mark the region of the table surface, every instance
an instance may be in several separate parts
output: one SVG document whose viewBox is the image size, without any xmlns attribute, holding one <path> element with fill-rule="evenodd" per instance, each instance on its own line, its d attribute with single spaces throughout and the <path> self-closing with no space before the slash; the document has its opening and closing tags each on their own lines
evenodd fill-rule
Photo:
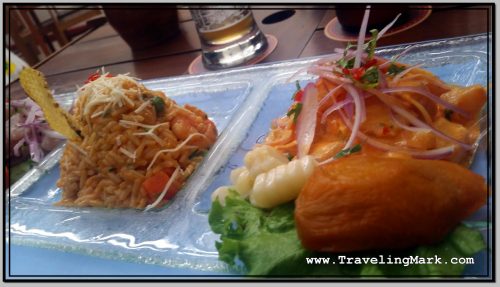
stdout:
<svg viewBox="0 0 500 287">
<path fill-rule="evenodd" d="M 88 75 L 103 67 L 111 73 L 127 73 L 144 80 L 149 79 L 182 75 L 187 74 L 190 63 L 201 53 L 199 40 L 188 10 L 179 8 L 179 21 L 180 33 L 169 42 L 141 51 L 133 51 L 110 24 L 106 24 L 71 43 L 36 67 L 45 74 L 50 88 L 58 93 L 75 91 L 75 85 L 81 85 Z M 260 63 L 273 62 L 332 53 L 335 48 L 344 48 L 346 43 L 331 40 L 325 36 L 324 29 L 328 22 L 336 16 L 335 8 L 327 6 L 301 6 L 297 7 L 283 6 L 255 6 L 252 11 L 260 28 L 264 33 L 274 35 L 278 41 L 277 49 Z M 420 24 L 404 32 L 382 38 L 378 42 L 378 47 L 483 33 L 491 31 L 491 9 L 485 6 L 434 5 L 430 16 Z M 262 20 L 268 16 L 284 9 L 293 9 L 296 14 L 285 20 L 272 24 L 263 24 Z M 11 85 L 11 98 L 24 97 L 24 93 L 17 81 Z"/>
<path fill-rule="evenodd" d="M 188 9 L 178 9 L 180 34 L 167 43 L 134 53 L 111 25 L 107 24 L 72 42 L 56 54 L 39 64 L 37 68 L 45 74 L 50 88 L 58 93 L 75 91 L 75 85 L 80 85 L 89 75 L 102 67 L 111 73 L 129 73 L 133 76 L 146 80 L 187 74 L 189 65 L 200 53 L 200 42 Z M 274 35 L 278 40 L 277 48 L 262 63 L 273 62 L 332 53 L 335 48 L 344 48 L 346 43 L 331 40 L 324 35 L 324 28 L 336 15 L 334 6 L 252 6 L 254 16 L 263 33 Z M 156 266 L 135 264 L 43 249 L 12 245 L 10 251 L 10 275 L 18 276 L 33 275 L 124 275 L 142 274 L 146 275 L 177 274 L 192 275 L 194 271 L 170 269 Z M 381 38 L 377 46 L 383 46 L 486 33 L 491 31 L 491 6 L 434 5 L 430 16 L 420 24 L 404 32 Z M 262 20 L 272 14 L 285 9 L 292 9 L 295 13 L 288 19 L 272 24 L 263 24 Z M 17 81 L 10 85 L 10 98 L 19 98 L 25 96 Z"/>
</svg>

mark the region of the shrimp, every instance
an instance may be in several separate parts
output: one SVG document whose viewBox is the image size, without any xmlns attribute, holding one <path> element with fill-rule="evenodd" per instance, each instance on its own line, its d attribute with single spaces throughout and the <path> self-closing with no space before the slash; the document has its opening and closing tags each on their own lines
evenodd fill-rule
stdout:
<svg viewBox="0 0 500 287">
<path fill-rule="evenodd" d="M 217 130 L 215 125 L 204 112 L 193 106 L 189 105 L 185 105 L 184 108 L 178 108 L 173 112 L 173 117 L 170 121 L 171 123 L 172 131 L 176 137 L 182 140 L 186 139 L 190 135 L 194 133 L 200 133 L 206 136 L 206 138 L 193 139 L 191 143 L 200 147 L 205 148 L 211 145 L 216 140 L 217 134 Z"/>
</svg>

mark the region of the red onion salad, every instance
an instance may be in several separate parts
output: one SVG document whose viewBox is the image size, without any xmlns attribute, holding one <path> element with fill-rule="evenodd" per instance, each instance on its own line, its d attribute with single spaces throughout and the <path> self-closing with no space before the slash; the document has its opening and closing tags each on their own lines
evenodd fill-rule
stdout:
<svg viewBox="0 0 500 287">
<path fill-rule="evenodd" d="M 12 147 L 12 151 L 14 156 L 18 157 L 22 156 L 21 149 L 24 145 L 28 147 L 31 160 L 35 162 L 39 162 L 44 158 L 45 154 L 59 144 L 64 137 L 51 129 L 46 121 L 40 108 L 34 101 L 29 98 L 21 100 L 13 100 L 9 102 L 11 109 L 15 112 L 11 116 L 7 125 L 9 129 L 10 137 L 10 143 Z"/>
<path fill-rule="evenodd" d="M 314 84 L 308 84 L 304 91 L 302 111 L 298 117 L 296 128 L 296 135 L 298 151 L 297 157 L 301 158 L 309 152 L 314 139 L 319 110 L 321 110 L 320 118 L 320 124 L 324 124 L 331 115 L 338 114 L 350 132 L 341 152 L 347 153 L 355 147 L 356 142 L 365 143 L 379 150 L 391 152 L 404 152 L 416 158 L 431 159 L 442 159 L 452 155 L 458 146 L 465 151 L 472 150 L 474 145 L 459 140 L 438 129 L 431 124 L 421 120 L 403 105 L 396 93 L 408 93 L 425 97 L 439 106 L 445 111 L 455 112 L 466 119 L 470 119 L 472 115 L 437 95 L 433 94 L 426 87 L 402 86 L 396 86 L 399 80 L 419 76 L 420 73 L 409 73 L 423 65 L 421 64 L 410 66 L 394 62 L 395 60 L 414 48 L 412 45 L 390 61 L 373 55 L 377 40 L 383 36 L 398 19 L 400 14 L 379 33 L 375 30 L 371 30 L 372 36 L 369 42 L 365 43 L 365 37 L 370 9 L 367 5 L 363 19 L 355 51 L 350 43 L 345 50 L 335 49 L 335 54 L 319 60 L 314 63 L 306 69 L 307 73 L 318 76 L 328 82 L 335 84 L 334 88 L 328 87 L 325 96 L 318 101 L 318 91 Z M 376 96 L 382 105 L 386 106 L 393 124 L 401 129 L 413 132 L 429 132 L 451 144 L 447 146 L 426 150 L 422 150 L 406 147 L 399 142 L 392 145 L 371 136 L 361 131 L 361 125 L 366 119 L 366 107 L 365 100 L 372 96 Z M 437 86 L 443 86 L 445 91 L 450 90 L 443 82 L 438 82 Z M 319 163 L 323 164 L 337 159 L 334 157 Z M 299 71 L 304 73 L 304 68 Z"/>
</svg>

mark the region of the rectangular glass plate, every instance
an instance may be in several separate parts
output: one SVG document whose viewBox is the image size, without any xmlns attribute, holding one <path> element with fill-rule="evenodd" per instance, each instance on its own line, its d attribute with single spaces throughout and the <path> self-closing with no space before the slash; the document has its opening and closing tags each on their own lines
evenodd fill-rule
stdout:
<svg viewBox="0 0 500 287">
<path fill-rule="evenodd" d="M 284 114 L 290 104 L 290 97 L 295 89 L 295 84 L 286 82 L 296 72 L 321 57 L 302 59 L 229 70 L 194 76 L 185 76 L 144 81 L 147 87 L 154 90 L 162 90 L 179 103 L 190 103 L 203 109 L 216 124 L 220 134 L 217 141 L 200 166 L 170 205 L 160 210 L 147 212 L 128 209 L 78 208 L 57 207 L 52 204 L 59 200 L 61 191 L 55 186 L 59 175 L 58 161 L 61 155 L 62 148 L 55 150 L 40 165 L 29 172 L 11 187 L 9 212 L 7 219 L 11 243 L 56 249 L 115 259 L 174 267 L 179 267 L 230 274 L 230 270 L 220 261 L 214 243 L 219 237 L 211 232 L 207 219 L 211 193 L 219 186 L 229 184 L 229 173 L 231 169 L 242 164 L 243 156 L 269 128 L 272 119 Z M 478 35 L 470 37 L 448 39 L 413 44 L 415 48 L 401 58 L 401 62 L 412 64 L 423 63 L 425 68 L 430 70 L 446 82 L 461 85 L 479 84 L 487 86 L 490 97 L 491 56 L 487 53 L 491 47 L 491 35 Z M 489 161 L 491 155 L 486 142 L 491 143 L 489 133 L 487 139 L 480 145 L 471 169 L 491 180 Z M 481 254 L 474 265 L 466 270 L 466 275 L 475 276 L 488 274 L 485 266 L 491 266 L 491 256 Z M 491 201 L 467 221 L 472 225 L 491 220 Z M 390 57 L 399 53 L 410 45 L 385 47 L 377 51 L 379 56 Z M 57 95 L 57 100 L 64 106 L 69 106 L 74 98 L 74 94 Z M 489 250 L 491 246 L 491 228 L 480 227 Z M 314 77 L 299 73 L 296 78 L 304 82 L 311 81 Z"/>
</svg>

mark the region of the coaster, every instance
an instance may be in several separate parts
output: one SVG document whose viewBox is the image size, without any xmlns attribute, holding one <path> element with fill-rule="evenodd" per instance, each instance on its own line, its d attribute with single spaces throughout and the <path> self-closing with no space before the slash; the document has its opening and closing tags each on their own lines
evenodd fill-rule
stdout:
<svg viewBox="0 0 500 287">
<path fill-rule="evenodd" d="M 424 5 L 409 10 L 408 20 L 405 22 L 396 26 L 391 27 L 384 35 L 383 37 L 393 35 L 407 30 L 419 24 L 425 20 L 429 17 L 432 11 L 432 5 Z M 333 40 L 344 42 L 357 42 L 358 34 L 349 33 L 343 29 L 338 20 L 336 16 L 325 26 L 324 31 L 325 36 Z M 371 35 L 367 33 L 365 40 L 367 41 L 371 39 Z"/>
<path fill-rule="evenodd" d="M 248 66 L 259 63 L 272 53 L 277 46 L 278 42 L 277 38 L 274 36 L 266 33 L 266 37 L 268 44 L 267 49 L 260 55 L 250 60 L 246 63 L 236 67 Z M 202 56 L 200 55 L 194 59 L 189 66 L 188 73 L 192 75 L 207 72 L 221 71 L 219 70 L 209 70 L 204 67 L 202 61 Z"/>
</svg>

